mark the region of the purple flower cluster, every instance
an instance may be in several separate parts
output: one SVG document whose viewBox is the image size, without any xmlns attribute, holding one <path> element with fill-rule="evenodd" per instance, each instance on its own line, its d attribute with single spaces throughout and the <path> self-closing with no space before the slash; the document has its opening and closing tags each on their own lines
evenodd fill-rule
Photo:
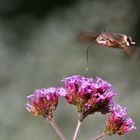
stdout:
<svg viewBox="0 0 140 140">
<path fill-rule="evenodd" d="M 93 113 L 97 112 L 101 112 L 103 114 L 110 112 L 111 107 L 113 103 L 112 99 L 116 94 L 116 93 L 113 89 L 111 84 L 104 80 L 98 77 L 95 79 L 85 77 L 77 76 L 79 75 L 74 75 L 74 76 L 63 79 L 65 86 L 66 90 L 66 94 L 65 97 L 68 103 L 72 104 L 77 106 L 78 112 L 82 112 L 87 115 Z"/>
<path fill-rule="evenodd" d="M 52 117 L 53 113 L 53 112 L 56 108 L 58 103 L 59 97 L 64 94 L 64 89 L 62 88 L 56 88 L 52 87 L 47 89 L 45 88 L 39 89 L 35 89 L 33 94 L 28 96 L 27 95 L 27 99 L 25 105 L 26 109 L 34 115 L 41 115 L 45 117 L 46 115 Z"/>
<path fill-rule="evenodd" d="M 126 107 L 122 107 L 118 105 L 113 102 L 113 98 L 116 94 L 116 93 L 111 84 L 104 80 L 98 77 L 97 76 L 94 80 L 93 78 L 82 77 L 78 75 L 74 75 L 74 76 L 64 78 L 62 81 L 64 82 L 65 88 L 55 88 L 55 87 L 39 89 L 35 89 L 34 93 L 31 95 L 27 96 L 27 100 L 26 101 L 25 106 L 28 111 L 34 115 L 40 115 L 44 117 L 49 117 L 53 118 L 53 113 L 55 110 L 57 106 L 58 102 L 60 96 L 62 96 L 66 99 L 68 103 L 76 106 L 78 110 L 79 113 L 83 115 L 78 119 L 82 122 L 89 114 L 92 114 L 96 112 L 99 112 L 103 114 L 110 113 L 106 123 L 106 128 L 104 132 L 108 135 L 117 134 L 122 135 L 125 133 L 133 130 L 136 129 L 135 124 L 131 118 L 126 117 L 127 115 L 127 111 Z"/>
<path fill-rule="evenodd" d="M 117 134 L 119 135 L 123 135 L 123 134 L 131 131 L 136 129 L 135 124 L 135 123 L 131 118 L 127 117 L 127 108 L 125 107 L 123 107 L 117 104 L 114 104 L 114 105 L 110 114 L 107 120 L 106 125 L 105 133 L 109 135 Z"/>
</svg>

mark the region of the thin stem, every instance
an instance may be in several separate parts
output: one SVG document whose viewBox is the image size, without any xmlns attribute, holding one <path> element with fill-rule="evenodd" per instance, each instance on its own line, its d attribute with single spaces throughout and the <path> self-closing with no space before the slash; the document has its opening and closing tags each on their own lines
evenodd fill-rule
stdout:
<svg viewBox="0 0 140 140">
<path fill-rule="evenodd" d="M 50 123 L 55 130 L 57 134 L 60 138 L 62 140 L 66 140 L 65 136 L 63 134 L 58 126 L 55 121 L 54 118 L 51 117 L 47 117 Z M 45 119 L 46 119 L 46 118 L 45 117 Z"/>
<path fill-rule="evenodd" d="M 102 133 L 102 134 L 95 138 L 90 139 L 92 140 L 99 140 L 103 139 L 106 135 L 106 133 Z"/>
<path fill-rule="evenodd" d="M 82 121 L 80 121 L 80 115 L 82 114 L 79 114 L 79 116 L 76 128 L 74 133 L 73 138 L 72 140 L 77 140 L 78 136 L 80 132 L 80 129 L 82 125 Z"/>
</svg>

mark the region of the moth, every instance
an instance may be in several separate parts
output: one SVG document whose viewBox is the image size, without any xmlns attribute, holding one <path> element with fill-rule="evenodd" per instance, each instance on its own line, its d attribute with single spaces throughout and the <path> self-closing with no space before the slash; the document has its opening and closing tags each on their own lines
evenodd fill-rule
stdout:
<svg viewBox="0 0 140 140">
<path fill-rule="evenodd" d="M 132 46 L 136 44 L 136 43 L 131 37 L 124 34 L 112 32 L 104 32 L 100 34 L 80 34 L 80 35 L 79 39 L 85 41 L 94 41 L 98 44 L 106 47 L 115 48 L 123 49 L 130 57 L 132 55 L 134 50 Z"/>
</svg>

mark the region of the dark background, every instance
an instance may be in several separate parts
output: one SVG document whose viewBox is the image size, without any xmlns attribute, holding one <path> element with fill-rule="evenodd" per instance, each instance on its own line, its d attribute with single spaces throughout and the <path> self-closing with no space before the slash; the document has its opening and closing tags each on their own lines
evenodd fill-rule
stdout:
<svg viewBox="0 0 140 140">
<path fill-rule="evenodd" d="M 129 35 L 136 40 L 137 44 L 136 47 L 139 47 L 140 25 L 140 0 L 66 0 L 15 0 L 0 0 L 0 140 L 54 140 L 59 139 L 52 128 L 49 123 L 45 122 L 41 117 L 34 117 L 25 110 L 24 103 L 27 95 L 32 94 L 33 90 L 36 88 L 55 86 L 64 86 L 60 80 L 66 76 L 70 76 L 74 74 L 78 74 L 85 75 L 85 56 L 86 48 L 89 44 L 89 42 L 86 43 L 78 41 L 77 37 L 80 32 L 91 32 L 100 33 L 104 27 L 106 31 L 119 32 Z M 90 49 L 89 56 L 89 70 L 88 75 L 92 77 L 99 76 L 108 81 L 112 84 L 118 93 L 118 97 L 115 97 L 115 101 L 120 104 L 128 107 L 128 114 L 136 121 L 137 130 L 133 132 L 120 137 L 116 135 L 112 137 L 106 137 L 105 140 L 139 140 L 140 134 L 139 135 L 140 120 L 139 122 L 140 113 L 139 109 L 140 105 L 140 56 L 135 59 L 130 59 L 122 50 L 116 49 L 111 49 L 95 45 Z M 55 113 L 56 120 L 67 137 L 71 139 L 74 131 L 77 119 L 77 113 L 75 107 L 67 104 L 62 98 Z M 94 136 L 100 135 L 105 126 L 105 122 L 107 115 L 96 114 L 87 118 L 84 124 L 79 137 L 80 140 L 87 140 Z"/>
</svg>

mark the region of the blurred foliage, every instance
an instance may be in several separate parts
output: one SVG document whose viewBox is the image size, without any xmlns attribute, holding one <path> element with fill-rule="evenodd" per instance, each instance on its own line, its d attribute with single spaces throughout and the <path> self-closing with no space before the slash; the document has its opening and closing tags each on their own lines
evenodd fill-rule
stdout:
<svg viewBox="0 0 140 140">
<path fill-rule="evenodd" d="M 16 16 L 20 14 L 30 14 L 36 16 L 40 18 L 46 16 L 47 12 L 48 14 L 49 12 L 59 8 L 66 8 L 73 4 L 77 2 L 79 0 L 38 0 L 40 1 L 36 0 L 29 0 L 31 1 L 27 0 L 0 0 L 0 6 L 1 4 L 0 9 L 1 15 L 6 16 Z"/>
</svg>

